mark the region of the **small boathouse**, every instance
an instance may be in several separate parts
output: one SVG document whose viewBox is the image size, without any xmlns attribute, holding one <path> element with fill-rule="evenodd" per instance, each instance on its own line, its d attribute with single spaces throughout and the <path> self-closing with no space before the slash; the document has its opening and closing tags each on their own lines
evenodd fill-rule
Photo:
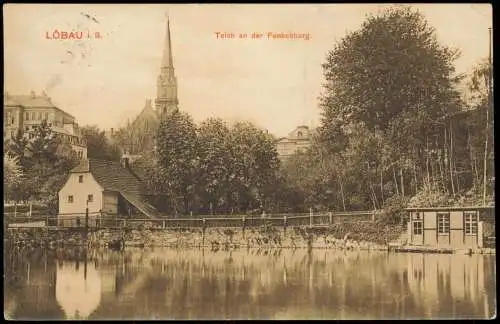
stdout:
<svg viewBox="0 0 500 324">
<path fill-rule="evenodd" d="M 409 208 L 405 209 L 409 212 L 408 227 L 408 243 L 413 246 L 445 247 L 450 248 L 471 248 L 494 247 L 495 237 L 495 206 L 472 206 L 470 207 L 443 207 Z"/>
</svg>

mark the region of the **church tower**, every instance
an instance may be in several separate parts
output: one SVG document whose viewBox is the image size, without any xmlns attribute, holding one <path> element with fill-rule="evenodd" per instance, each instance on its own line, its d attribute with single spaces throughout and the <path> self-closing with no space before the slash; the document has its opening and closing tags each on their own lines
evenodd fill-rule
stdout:
<svg viewBox="0 0 500 324">
<path fill-rule="evenodd" d="M 172 50 L 170 32 L 169 19 L 167 15 L 166 35 L 160 72 L 160 73 L 157 79 L 157 95 L 155 101 L 155 105 L 156 111 L 160 118 L 177 110 L 178 110 L 177 81 L 174 71 Z"/>
</svg>

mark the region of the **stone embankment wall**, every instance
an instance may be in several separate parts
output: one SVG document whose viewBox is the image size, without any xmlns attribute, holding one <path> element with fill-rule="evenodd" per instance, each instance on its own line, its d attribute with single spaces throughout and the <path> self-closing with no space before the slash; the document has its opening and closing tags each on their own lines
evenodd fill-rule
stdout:
<svg viewBox="0 0 500 324">
<path fill-rule="evenodd" d="M 140 247 L 152 247 L 161 246 L 178 248 L 199 247 L 211 247 L 215 249 L 256 248 L 330 248 L 352 250 L 386 250 L 389 242 L 398 238 L 405 229 L 401 226 L 378 226 L 372 223 L 355 223 L 351 224 L 334 225 L 328 228 L 297 228 L 267 227 L 242 229 L 230 228 L 207 228 L 204 232 L 201 228 L 155 229 L 111 230 L 104 229 L 87 233 L 83 232 L 53 231 L 49 232 L 43 229 L 30 229 L 9 231 L 4 238 L 7 244 L 38 246 L 53 248 L 60 246 L 121 247 L 133 246 Z"/>
</svg>

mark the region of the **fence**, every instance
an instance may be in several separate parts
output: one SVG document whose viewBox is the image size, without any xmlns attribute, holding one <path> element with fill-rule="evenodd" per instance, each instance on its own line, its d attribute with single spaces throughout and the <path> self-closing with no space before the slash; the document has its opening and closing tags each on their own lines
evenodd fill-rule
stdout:
<svg viewBox="0 0 500 324">
<path fill-rule="evenodd" d="M 34 227 L 42 227 L 33 225 L 43 223 L 43 227 L 62 228 L 88 228 L 92 229 L 101 228 L 120 228 L 124 229 L 141 228 L 157 229 L 162 228 L 239 228 L 269 226 L 281 227 L 312 226 L 327 226 L 347 222 L 370 222 L 374 220 L 375 216 L 375 211 L 360 211 L 358 212 L 339 213 L 329 212 L 325 213 L 293 214 L 280 214 L 260 216 L 235 215 L 222 217 L 210 215 L 193 217 L 149 219 L 127 218 L 99 213 L 95 213 L 61 214 L 56 216 L 40 215 L 25 216 L 25 215 L 13 217 L 8 215 L 4 215 L 4 226 L 11 228 Z"/>
</svg>

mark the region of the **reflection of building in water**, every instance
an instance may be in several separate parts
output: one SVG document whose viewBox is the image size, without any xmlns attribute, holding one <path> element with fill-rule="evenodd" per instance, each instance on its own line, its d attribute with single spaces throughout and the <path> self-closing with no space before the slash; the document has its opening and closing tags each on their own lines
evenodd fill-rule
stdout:
<svg viewBox="0 0 500 324">
<path fill-rule="evenodd" d="M 480 295 L 480 292 L 485 291 L 484 268 L 484 263 L 481 255 L 473 256 L 453 254 L 455 255 L 433 255 L 413 254 L 408 256 L 408 278 L 409 288 L 416 297 L 425 302 L 428 309 L 432 309 L 439 306 L 439 302 L 444 295 L 450 295 L 454 303 L 457 301 L 466 301 L 478 306 L 482 303 L 486 303 L 487 301 L 484 295 Z"/>
<path fill-rule="evenodd" d="M 97 308 L 101 300 L 101 280 L 93 262 L 61 262 L 57 267 L 56 296 L 57 301 L 65 313 L 68 319 L 85 319 Z"/>
</svg>

